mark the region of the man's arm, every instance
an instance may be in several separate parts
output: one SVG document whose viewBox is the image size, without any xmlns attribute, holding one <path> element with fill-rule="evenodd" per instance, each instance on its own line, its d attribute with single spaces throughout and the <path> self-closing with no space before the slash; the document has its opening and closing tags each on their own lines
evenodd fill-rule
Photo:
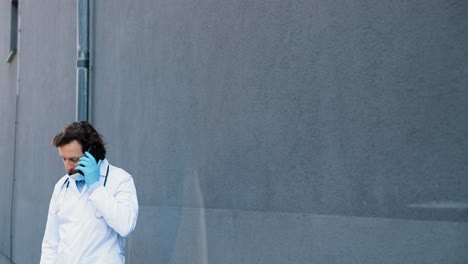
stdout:
<svg viewBox="0 0 468 264">
<path fill-rule="evenodd" d="M 109 226 L 117 232 L 121 237 L 126 237 L 134 230 L 138 215 L 138 204 L 136 191 L 133 179 L 129 174 L 125 179 L 117 188 L 114 194 L 110 193 L 104 186 L 99 187 L 90 195 L 89 199 L 94 205 L 98 211 L 104 218 Z M 108 176 L 112 178 L 112 175 Z"/>
</svg>

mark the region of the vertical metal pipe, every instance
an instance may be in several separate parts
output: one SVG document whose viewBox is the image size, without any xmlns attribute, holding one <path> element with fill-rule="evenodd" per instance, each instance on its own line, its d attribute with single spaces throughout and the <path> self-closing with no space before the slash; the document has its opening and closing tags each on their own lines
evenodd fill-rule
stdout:
<svg viewBox="0 0 468 264">
<path fill-rule="evenodd" d="M 12 185 L 10 215 L 10 253 L 8 259 L 10 264 L 14 264 L 13 257 L 14 259 L 14 244 L 15 240 L 14 231 L 16 227 L 15 221 L 17 204 L 16 197 L 16 189 L 18 186 L 16 182 L 16 177 L 18 165 L 17 147 L 19 143 L 17 138 L 18 132 L 18 122 L 19 102 L 20 80 L 20 61 L 21 29 L 22 3 L 22 1 L 12 1 L 12 5 L 16 8 L 17 16 L 16 20 L 17 26 L 17 35 L 16 46 L 18 58 L 17 57 L 16 86 L 15 113 L 15 117 L 13 146 L 13 160 L 14 158 L 12 177 Z"/>
<path fill-rule="evenodd" d="M 77 77 L 76 100 L 76 120 L 81 120 L 88 121 L 89 117 L 88 108 L 89 110 L 89 0 L 78 0 L 77 8 L 77 28 L 78 35 L 77 38 Z"/>
</svg>

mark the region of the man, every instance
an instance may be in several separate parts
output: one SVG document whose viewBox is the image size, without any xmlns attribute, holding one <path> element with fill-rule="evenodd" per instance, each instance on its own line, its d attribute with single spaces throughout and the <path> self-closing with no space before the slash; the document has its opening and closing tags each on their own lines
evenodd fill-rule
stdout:
<svg viewBox="0 0 468 264">
<path fill-rule="evenodd" d="M 87 121 L 72 122 L 53 138 L 53 145 L 58 148 L 58 153 L 61 158 L 68 173 L 57 182 L 50 202 L 48 218 L 42 245 L 41 263 L 64 263 L 68 264 L 79 263 L 125 263 L 125 238 L 135 229 L 138 213 L 138 204 L 135 186 L 132 176 L 122 169 L 113 166 L 105 159 L 106 149 L 101 135 Z"/>
</svg>

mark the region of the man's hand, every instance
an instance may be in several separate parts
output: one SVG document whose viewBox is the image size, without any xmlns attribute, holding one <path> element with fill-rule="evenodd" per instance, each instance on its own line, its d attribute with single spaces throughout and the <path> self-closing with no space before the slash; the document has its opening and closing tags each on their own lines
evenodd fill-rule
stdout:
<svg viewBox="0 0 468 264">
<path fill-rule="evenodd" d="M 84 175 L 85 179 L 85 182 L 88 187 L 92 184 L 98 181 L 99 181 L 100 175 L 100 167 L 102 160 L 100 160 L 97 163 L 95 159 L 89 152 L 85 151 L 85 156 L 80 158 L 77 166 L 76 169 L 77 170 L 81 171 Z"/>
</svg>

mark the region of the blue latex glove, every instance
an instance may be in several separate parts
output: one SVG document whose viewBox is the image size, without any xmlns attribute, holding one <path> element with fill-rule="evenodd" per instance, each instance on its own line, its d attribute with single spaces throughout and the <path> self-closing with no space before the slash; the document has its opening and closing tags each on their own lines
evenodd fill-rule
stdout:
<svg viewBox="0 0 468 264">
<path fill-rule="evenodd" d="M 85 182 L 88 187 L 99 180 L 100 176 L 100 167 L 102 160 L 99 160 L 99 162 L 96 162 L 95 158 L 88 152 L 86 151 L 84 156 L 79 159 L 78 165 L 75 169 L 80 171 L 84 174 L 85 180 Z"/>
</svg>

